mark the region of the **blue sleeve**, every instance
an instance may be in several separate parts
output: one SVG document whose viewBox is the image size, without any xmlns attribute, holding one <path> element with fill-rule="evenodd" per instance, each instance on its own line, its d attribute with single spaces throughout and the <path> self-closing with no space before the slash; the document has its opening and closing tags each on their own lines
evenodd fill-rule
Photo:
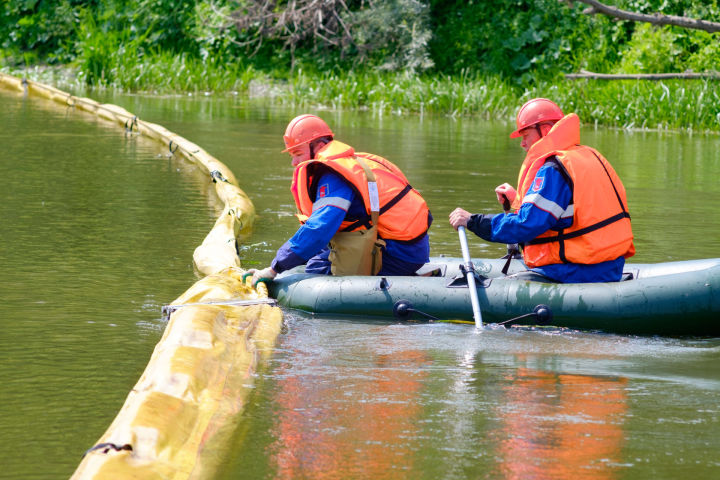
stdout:
<svg viewBox="0 0 720 480">
<path fill-rule="evenodd" d="M 517 213 L 511 213 L 504 215 L 495 215 L 491 221 L 491 232 L 488 240 L 501 243 L 524 243 L 533 239 L 552 228 L 568 228 L 572 223 L 572 216 L 567 217 L 566 211 L 572 200 L 572 189 L 558 169 L 553 164 L 544 164 L 538 171 L 529 190 L 523 199 L 523 203 Z"/>
<path fill-rule="evenodd" d="M 321 176 L 318 182 L 317 194 L 314 200 L 312 213 L 308 219 L 296 232 L 278 251 L 271 265 L 275 271 L 281 272 L 305 263 L 327 246 L 330 240 L 338 230 L 346 215 L 355 195 L 349 184 L 340 176 L 334 173 L 328 172 Z"/>
</svg>

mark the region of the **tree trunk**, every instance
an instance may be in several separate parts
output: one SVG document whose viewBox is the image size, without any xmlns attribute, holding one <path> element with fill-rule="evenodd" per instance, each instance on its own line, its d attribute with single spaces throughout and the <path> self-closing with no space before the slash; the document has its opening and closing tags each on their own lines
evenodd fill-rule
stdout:
<svg viewBox="0 0 720 480">
<path fill-rule="evenodd" d="M 707 72 L 699 73 L 693 72 L 671 73 L 634 74 L 607 74 L 597 73 L 581 70 L 580 73 L 569 74 L 565 74 L 566 79 L 592 79 L 615 80 L 653 80 L 676 79 L 702 79 L 706 78 L 715 79 L 720 79 L 720 74 L 716 72 Z"/>
<path fill-rule="evenodd" d="M 702 30 L 712 33 L 720 32 L 720 23 L 683 17 L 668 15 L 663 15 L 658 13 L 652 14 L 644 14 L 622 10 L 615 7 L 603 4 L 596 0 L 561 0 L 559 1 L 579 2 L 591 6 L 582 12 L 588 14 L 594 14 L 601 13 L 618 19 L 645 22 L 660 26 L 665 25 L 672 25 L 687 28 Z"/>
</svg>

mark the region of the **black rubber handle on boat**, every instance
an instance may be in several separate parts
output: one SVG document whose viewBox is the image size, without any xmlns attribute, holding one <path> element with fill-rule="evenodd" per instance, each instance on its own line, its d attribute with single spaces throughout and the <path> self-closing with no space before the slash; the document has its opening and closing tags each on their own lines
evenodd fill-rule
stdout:
<svg viewBox="0 0 720 480">
<path fill-rule="evenodd" d="M 439 320 L 438 318 L 414 308 L 410 302 L 406 300 L 398 300 L 393 306 L 393 314 L 396 318 L 403 319 L 409 319 L 412 313 L 417 313 L 422 316 L 430 320 Z"/>
</svg>

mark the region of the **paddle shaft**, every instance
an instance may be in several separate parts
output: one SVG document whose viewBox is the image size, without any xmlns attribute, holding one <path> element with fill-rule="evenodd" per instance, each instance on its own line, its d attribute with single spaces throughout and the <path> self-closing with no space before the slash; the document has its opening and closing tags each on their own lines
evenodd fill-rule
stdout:
<svg viewBox="0 0 720 480">
<path fill-rule="evenodd" d="M 463 258 L 466 266 L 466 276 L 470 293 L 471 301 L 476 328 L 482 328 L 482 319 L 474 273 L 474 266 L 472 265 L 468 247 L 466 235 L 464 226 L 459 226 L 458 231 Z"/>
</svg>

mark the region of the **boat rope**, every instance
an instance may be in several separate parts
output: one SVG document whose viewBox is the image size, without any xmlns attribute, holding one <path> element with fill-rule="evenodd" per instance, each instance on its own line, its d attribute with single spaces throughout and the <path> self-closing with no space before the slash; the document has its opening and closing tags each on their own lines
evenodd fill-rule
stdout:
<svg viewBox="0 0 720 480">
<path fill-rule="evenodd" d="M 108 443 L 101 443 L 96 445 L 85 451 L 82 457 L 84 458 L 87 454 L 96 450 L 101 450 L 104 454 L 108 453 L 111 449 L 115 451 L 122 451 L 124 450 L 129 451 L 133 451 L 131 444 L 118 445 L 114 443 L 106 442 Z"/>
<path fill-rule="evenodd" d="M 546 305 L 540 304 L 534 308 L 533 312 L 515 317 L 505 321 L 497 323 L 497 325 L 502 325 L 509 324 L 515 321 L 531 317 L 536 317 L 538 325 L 548 325 L 552 319 L 553 315 L 551 309 Z"/>
<path fill-rule="evenodd" d="M 417 309 L 407 300 L 398 300 L 393 306 L 393 317 L 403 320 L 410 320 L 413 312 L 431 321 L 447 322 L 454 323 L 475 323 L 458 320 L 443 320 Z M 553 317 L 552 311 L 547 305 L 541 304 L 535 307 L 533 312 L 515 317 L 495 324 L 496 325 L 507 325 L 519 320 L 532 317 L 536 318 L 537 325 L 549 325 Z"/>
<path fill-rule="evenodd" d="M 398 300 L 393 306 L 393 314 L 396 318 L 403 319 L 409 319 L 412 313 L 416 313 L 422 316 L 427 319 L 432 320 L 440 320 L 440 319 L 431 315 L 416 309 L 413 306 L 409 301 L 405 300 Z"/>
<path fill-rule="evenodd" d="M 205 306 L 209 305 L 220 306 L 247 306 L 267 304 L 273 306 L 277 306 L 277 300 L 270 298 L 262 298 L 260 299 L 240 300 L 214 301 L 190 303 L 175 305 L 164 305 L 161 309 L 163 319 L 168 319 L 173 312 L 181 308 L 189 306 Z"/>
<path fill-rule="evenodd" d="M 220 171 L 216 170 L 212 170 L 210 174 L 211 177 L 213 182 L 216 183 L 219 181 L 227 183 L 229 183 L 229 182 L 223 175 Z"/>
</svg>

